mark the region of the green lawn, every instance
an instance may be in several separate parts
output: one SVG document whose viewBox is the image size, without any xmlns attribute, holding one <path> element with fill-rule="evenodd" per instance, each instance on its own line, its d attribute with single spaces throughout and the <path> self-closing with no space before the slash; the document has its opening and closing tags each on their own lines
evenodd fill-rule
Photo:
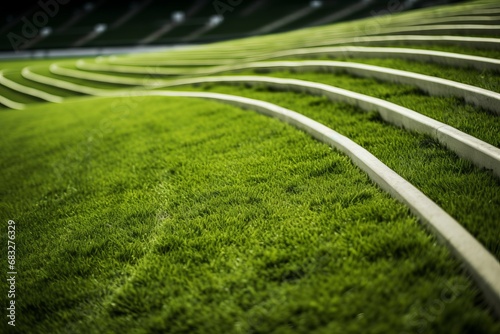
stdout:
<svg viewBox="0 0 500 334">
<path fill-rule="evenodd" d="M 289 78 L 298 79 L 313 82 L 322 83 L 379 98 L 413 110 L 449 125 L 500 148 L 500 136 L 498 130 L 500 126 L 500 119 L 497 114 L 471 105 L 458 98 L 452 97 L 436 97 L 430 96 L 415 87 L 367 78 L 360 78 L 350 75 L 341 73 L 315 72 L 311 71 L 303 73 L 295 71 L 254 70 L 256 71 L 242 71 L 230 75 L 262 75 L 270 77 Z M 226 72 L 220 75 L 228 75 Z"/>
<path fill-rule="evenodd" d="M 175 90 L 200 90 L 239 95 L 267 101 L 301 113 L 329 127 L 350 138 L 367 149 L 395 171 L 420 189 L 460 222 L 498 258 L 500 258 L 500 247 L 498 217 L 500 217 L 500 181 L 491 172 L 481 170 L 447 150 L 435 140 L 425 135 L 412 133 L 383 122 L 377 113 L 367 113 L 357 108 L 341 103 L 332 103 L 327 98 L 287 92 L 269 92 L 268 88 L 262 85 L 252 89 L 243 85 L 235 86 L 212 84 L 206 84 L 199 87 L 180 87 Z M 407 96 L 414 102 L 418 100 L 413 91 L 400 86 L 397 96 Z M 498 141 L 498 131 L 496 135 Z"/>
<path fill-rule="evenodd" d="M 58 96 L 65 97 L 69 97 L 74 96 L 79 94 L 73 92 L 69 92 L 64 89 L 53 87 L 38 83 L 34 82 L 23 77 L 20 72 L 14 71 L 10 72 L 4 73 L 4 76 L 8 79 L 20 84 L 40 90 Z"/>
<path fill-rule="evenodd" d="M 307 60 L 323 60 L 346 61 L 366 64 L 408 71 L 438 77 L 463 83 L 490 90 L 496 92 L 500 92 L 500 73 L 493 71 L 479 71 L 475 69 L 463 68 L 457 68 L 449 66 L 398 59 L 378 59 L 356 58 L 346 58 L 348 57 L 333 58 L 326 56 L 307 56 Z M 305 60 L 304 57 L 299 58 L 295 57 L 291 57 L 284 59 L 276 59 L 280 61 L 285 60 Z"/>
<path fill-rule="evenodd" d="M 19 287 L 18 331 L 26 333 L 178 332 L 223 333 L 313 332 L 320 333 L 398 332 L 424 329 L 430 333 L 474 328 L 475 333 L 494 333 L 500 327 L 477 302 L 478 293 L 446 249 L 429 236 L 405 208 L 371 183 L 345 156 L 276 120 L 213 102 L 166 98 L 108 99 L 93 98 L 51 106 L 40 105 L 2 115 L 1 191 L 3 220 L 14 219 L 17 224 Z M 437 312 L 434 305 L 438 301 L 445 306 Z"/>
</svg>

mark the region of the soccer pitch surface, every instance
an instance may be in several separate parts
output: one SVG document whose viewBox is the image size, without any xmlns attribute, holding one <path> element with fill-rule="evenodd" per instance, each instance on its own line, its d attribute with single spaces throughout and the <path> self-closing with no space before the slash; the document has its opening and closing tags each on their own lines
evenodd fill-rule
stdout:
<svg viewBox="0 0 500 334">
<path fill-rule="evenodd" d="M 0 238 L 5 260 L 1 270 L 14 281 L 4 280 L 4 315 L 0 327 L 2 333 L 496 333 L 500 333 L 498 275 L 500 252 L 500 104 L 500 43 L 498 26 L 461 24 L 500 12 L 496 1 L 475 2 L 203 46 L 188 50 L 92 58 L 2 62 L 0 80 L 1 175 L 0 213 L 4 228 Z M 15 305 L 15 327 L 9 323 L 9 306 Z M 463 231 L 457 239 L 452 231 Z"/>
</svg>

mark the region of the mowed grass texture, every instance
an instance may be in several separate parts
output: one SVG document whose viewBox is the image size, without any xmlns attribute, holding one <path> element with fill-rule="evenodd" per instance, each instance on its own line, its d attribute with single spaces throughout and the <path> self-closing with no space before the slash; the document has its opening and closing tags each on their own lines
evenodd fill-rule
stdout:
<svg viewBox="0 0 500 334">
<path fill-rule="evenodd" d="M 369 78 L 361 78 L 343 73 L 334 73 L 310 70 L 303 73 L 294 70 L 286 71 L 278 71 L 263 69 L 251 71 L 224 72 L 217 75 L 259 75 L 297 79 L 313 82 L 323 83 L 383 99 L 411 109 L 454 127 L 500 148 L 500 136 L 498 132 L 500 121 L 497 114 L 466 103 L 461 98 L 447 97 L 432 97 L 415 87 L 387 82 Z M 64 80 L 73 83 L 86 86 L 105 89 L 114 88 L 123 89 L 123 86 L 76 78 L 54 74 L 46 69 L 36 69 L 36 73 L 60 80 Z M 111 74 L 115 77 L 120 78 L 115 74 Z M 496 81 L 500 80 L 497 76 Z"/>
<path fill-rule="evenodd" d="M 37 105 L 22 111 L 1 113 L 1 220 L 15 219 L 19 278 L 18 285 L 16 333 L 413 333 L 496 333 L 500 326 L 485 310 L 476 288 L 446 249 L 424 230 L 406 208 L 379 189 L 343 155 L 297 130 L 278 121 L 247 111 L 199 99 L 153 98 L 113 99 L 90 98 L 51 106 Z M 1 321 L 2 333 L 7 331 L 7 322 Z M 1 243 L 6 245 L 6 234 L 1 234 Z"/>
<path fill-rule="evenodd" d="M 454 97 L 447 97 L 431 96 L 417 88 L 412 86 L 381 81 L 371 78 L 362 78 L 342 73 L 321 72 L 307 71 L 303 72 L 290 70 L 278 71 L 261 69 L 253 71 L 242 71 L 228 75 L 262 75 L 268 77 L 273 77 L 295 79 L 325 84 L 382 99 L 413 110 L 449 125 L 486 142 L 500 148 L 500 117 L 494 113 L 466 103 L 462 99 Z"/>
<path fill-rule="evenodd" d="M 465 67 L 463 68 L 457 68 L 444 65 L 416 61 L 412 61 L 401 59 L 377 59 L 361 58 L 339 57 L 331 57 L 327 55 L 309 55 L 306 57 L 287 57 L 286 60 L 321 60 L 344 61 L 360 63 L 408 71 L 450 80 L 478 87 L 496 92 L 500 92 L 500 76 L 498 71 L 486 70 L 480 70 Z M 468 55 L 478 55 L 472 52 Z M 491 58 L 496 59 L 500 58 L 496 56 Z M 279 61 L 286 59 L 275 59 Z"/>
<path fill-rule="evenodd" d="M 238 95 L 266 101 L 294 110 L 323 124 L 346 136 L 365 148 L 396 172 L 417 187 L 458 221 L 496 257 L 500 259 L 500 227 L 498 223 L 500 218 L 500 182 L 490 171 L 482 170 L 448 150 L 431 137 L 405 130 L 384 122 L 376 112 L 366 112 L 356 107 L 341 103 L 332 102 L 325 97 L 321 97 L 282 91 L 271 91 L 264 85 L 257 85 L 253 88 L 243 85 L 215 84 L 176 87 L 179 90 L 198 90 Z M 415 95 L 415 90 L 402 86 L 387 95 L 385 99 L 403 99 L 414 105 L 427 103 L 431 105 L 441 99 Z M 490 139 L 498 138 L 498 133 L 486 131 L 485 136 L 491 135 Z M 384 90 L 373 86 L 375 95 Z"/>
</svg>

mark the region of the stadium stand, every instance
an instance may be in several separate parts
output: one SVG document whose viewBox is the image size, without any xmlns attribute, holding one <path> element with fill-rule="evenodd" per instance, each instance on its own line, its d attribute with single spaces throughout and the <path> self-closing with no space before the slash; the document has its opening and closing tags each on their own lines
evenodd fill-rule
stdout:
<svg viewBox="0 0 500 334">
<path fill-rule="evenodd" d="M 386 0 L 366 0 L 354 2 L 344 0 L 300 1 L 263 0 L 254 2 L 231 2 L 202 0 L 170 1 L 151 0 L 145 1 L 85 0 L 60 1 L 54 0 L 42 0 L 37 3 L 22 1 L 9 6 L 2 14 L 0 29 L 3 37 L 0 42 L 0 50 L 25 50 L 81 47 L 102 47 L 144 45 L 197 44 L 270 33 L 284 32 L 300 28 L 398 12 L 427 6 L 429 1 L 417 0 L 397 1 L 398 6 L 392 5 L 390 9 Z M 489 21 L 473 21 L 474 23 L 489 24 L 499 23 L 495 18 Z M 452 0 L 444 2 L 456 2 Z"/>
</svg>

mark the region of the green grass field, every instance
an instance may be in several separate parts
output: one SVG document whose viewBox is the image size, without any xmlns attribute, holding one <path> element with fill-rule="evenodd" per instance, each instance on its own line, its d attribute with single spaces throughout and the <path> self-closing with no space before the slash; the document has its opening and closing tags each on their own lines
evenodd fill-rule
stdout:
<svg viewBox="0 0 500 334">
<path fill-rule="evenodd" d="M 3 259 L 7 259 L 7 221 L 16 221 L 16 327 L 9 325 L 5 305 L 0 324 L 0 333 L 499 333 L 500 322 L 471 274 L 443 242 L 421 224 L 409 208 L 386 193 L 342 153 L 287 124 L 251 111 L 204 99 L 175 97 L 131 96 L 132 92 L 151 92 L 153 87 L 135 87 L 56 74 L 48 67 L 54 63 L 69 69 L 77 69 L 75 58 L 34 61 L 6 61 L 0 63 L 6 79 L 65 98 L 63 103 L 50 103 L 0 84 L 0 96 L 25 106 L 20 110 L 0 108 L 0 216 L 4 232 L 0 236 Z M 248 97 L 285 107 L 324 124 L 361 145 L 449 213 L 498 260 L 500 256 L 500 177 L 457 155 L 432 137 L 387 123 L 375 111 L 365 112 L 359 106 L 329 101 L 326 97 L 275 89 L 262 85 L 209 83 L 174 87 L 169 91 L 212 92 Z M 429 96 L 414 86 L 321 71 L 256 71 L 220 73 L 224 75 L 257 75 L 319 82 L 376 97 L 408 108 L 452 126 L 500 149 L 500 116 L 454 97 Z M 399 24 L 431 15 L 433 8 L 399 15 L 208 45 L 197 49 L 91 59 L 87 62 L 116 66 L 120 60 L 130 60 L 154 74 L 154 68 L 176 68 L 191 76 L 193 66 L 148 66 L 151 60 L 211 59 L 238 62 L 270 52 L 291 49 L 355 33 L 372 22 Z M 339 60 L 365 63 L 435 76 L 500 92 L 500 71 L 485 71 L 396 59 L 361 59 L 346 57 Z M 429 44 L 425 48 L 498 59 L 498 50 Z M 439 9 L 442 15 L 497 6 L 496 1 L 478 1 Z M 82 73 L 151 80 L 169 80 L 177 76 L 88 71 Z M 89 96 L 68 83 L 124 94 L 120 97 Z M 21 73 L 27 67 L 48 79 L 45 84 Z M 0 287 L 6 293 L 10 287 L 4 279 Z M 299 59 L 330 59 L 325 55 Z M 3 262 L 3 273 L 9 272 L 7 260 Z M 4 292 L 3 306 L 11 300 Z M 57 88 L 55 79 L 68 85 Z"/>
</svg>

